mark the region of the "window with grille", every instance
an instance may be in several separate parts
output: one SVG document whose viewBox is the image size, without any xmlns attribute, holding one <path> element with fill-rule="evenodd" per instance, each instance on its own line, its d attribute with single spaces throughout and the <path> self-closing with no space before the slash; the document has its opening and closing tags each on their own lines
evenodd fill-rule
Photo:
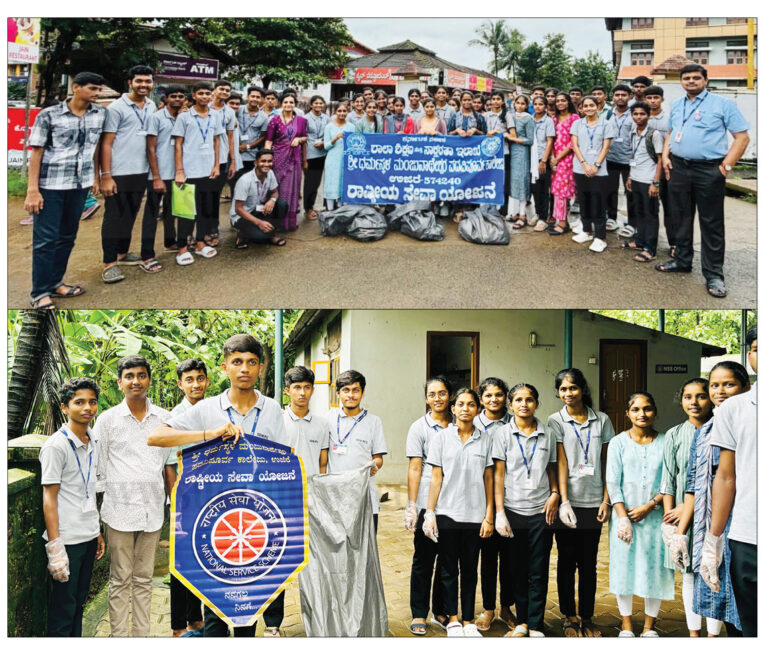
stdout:
<svg viewBox="0 0 768 648">
<path fill-rule="evenodd" d="M 686 49 L 695 50 L 706 49 L 710 47 L 710 42 L 707 40 L 687 38 L 686 41 Z"/>
<path fill-rule="evenodd" d="M 654 41 L 650 40 L 645 41 L 635 41 L 630 43 L 630 50 L 653 50 L 654 45 Z"/>
<path fill-rule="evenodd" d="M 654 18 L 631 18 L 631 28 L 636 29 L 653 28 L 654 22 Z"/>
<path fill-rule="evenodd" d="M 729 18 L 726 18 L 726 24 L 746 24 L 749 20 L 746 18 L 727 17 Z"/>
<path fill-rule="evenodd" d="M 630 65 L 652 65 L 653 52 L 630 52 Z"/>
<path fill-rule="evenodd" d="M 686 54 L 687 58 L 691 60 L 695 63 L 702 65 L 708 65 L 709 51 L 687 51 Z"/>
<path fill-rule="evenodd" d="M 726 47 L 747 47 L 748 42 L 747 41 L 747 37 L 741 37 L 743 38 L 727 39 L 726 42 Z"/>
<path fill-rule="evenodd" d="M 726 50 L 726 54 L 727 64 L 731 65 L 736 64 L 746 64 L 747 60 L 747 50 Z"/>
<path fill-rule="evenodd" d="M 686 27 L 701 26 L 705 26 L 709 25 L 709 18 L 686 18 Z"/>
</svg>

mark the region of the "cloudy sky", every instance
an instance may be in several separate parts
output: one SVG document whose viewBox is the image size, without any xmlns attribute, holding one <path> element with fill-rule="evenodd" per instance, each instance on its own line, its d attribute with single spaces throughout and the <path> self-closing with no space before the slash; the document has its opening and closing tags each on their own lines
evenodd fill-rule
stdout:
<svg viewBox="0 0 768 648">
<path fill-rule="evenodd" d="M 487 70 L 491 57 L 489 51 L 481 47 L 468 47 L 467 42 L 475 37 L 474 30 L 488 19 L 478 18 L 346 18 L 346 22 L 354 38 L 369 47 L 376 48 L 409 39 L 435 52 L 439 56 L 452 62 Z M 564 33 L 570 53 L 576 56 L 583 56 L 590 50 L 597 50 L 605 60 L 611 61 L 611 39 L 603 18 L 507 18 L 507 24 L 520 30 L 526 37 L 526 44 L 533 42 L 542 43 L 547 33 Z"/>
</svg>

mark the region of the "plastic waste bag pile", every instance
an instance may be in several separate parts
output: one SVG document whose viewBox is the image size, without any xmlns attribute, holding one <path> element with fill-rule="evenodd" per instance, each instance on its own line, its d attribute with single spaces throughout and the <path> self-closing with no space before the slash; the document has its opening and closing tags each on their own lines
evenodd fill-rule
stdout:
<svg viewBox="0 0 768 648">
<path fill-rule="evenodd" d="M 430 201 L 424 200 L 420 201 L 413 201 L 398 205 L 386 215 L 390 230 L 399 231 L 410 237 L 425 241 L 440 241 L 444 239 L 445 235 L 443 226 L 437 222 L 436 216 L 430 209 Z"/>
<path fill-rule="evenodd" d="M 506 245 L 510 243 L 510 235 L 503 217 L 495 206 L 488 205 L 482 205 L 472 210 L 464 212 L 464 217 L 458 225 L 458 230 L 461 237 L 470 242 L 481 244 Z"/>
<path fill-rule="evenodd" d="M 318 217 L 322 234 L 326 236 L 333 236 L 341 234 L 347 234 L 358 241 L 370 241 L 382 239 L 387 230 L 387 220 L 385 216 L 371 206 L 361 205 L 345 205 L 331 211 L 321 211 Z"/>
</svg>

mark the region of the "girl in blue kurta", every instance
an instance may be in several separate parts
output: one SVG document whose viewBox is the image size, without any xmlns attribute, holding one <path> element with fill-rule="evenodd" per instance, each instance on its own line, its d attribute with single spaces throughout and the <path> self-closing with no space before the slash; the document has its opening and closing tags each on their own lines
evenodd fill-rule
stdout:
<svg viewBox="0 0 768 648">
<path fill-rule="evenodd" d="M 657 410 L 653 397 L 644 391 L 630 395 L 626 414 L 632 427 L 614 438 L 609 442 L 606 472 L 606 482 L 613 510 L 610 529 L 609 591 L 616 595 L 623 626 L 618 637 L 632 637 L 632 596 L 636 595 L 645 598 L 645 621 L 641 637 L 659 637 L 654 628 L 662 600 L 674 600 L 674 573 L 664 566 L 664 545 L 660 529 L 663 513 L 660 507 L 662 500 L 661 489 L 664 435 L 653 428 Z"/>
<path fill-rule="evenodd" d="M 509 219 L 514 221 L 513 228 L 518 229 L 523 228 L 527 224 L 526 213 L 526 203 L 530 199 L 531 169 L 531 147 L 534 141 L 535 125 L 532 117 L 528 112 L 529 99 L 524 95 L 519 95 L 514 101 L 514 122 L 516 137 L 509 137 L 510 145 L 510 197 L 512 201 Z"/>
<path fill-rule="evenodd" d="M 685 505 L 676 531 L 670 543 L 670 556 L 680 567 L 690 563 L 694 575 L 693 612 L 708 617 L 707 628 L 709 634 L 720 634 L 720 627 L 710 623 L 710 619 L 724 621 L 728 637 L 741 636 L 741 629 L 730 577 L 730 548 L 726 541 L 723 556 L 723 560 L 718 572 L 721 584 L 720 592 L 713 592 L 704 582 L 699 573 L 703 541 L 710 524 L 712 486 L 719 461 L 720 449 L 709 444 L 713 418 L 696 430 L 691 444 L 686 481 Z M 715 365 L 709 375 L 709 396 L 715 407 L 719 407 L 727 398 L 748 391 L 750 387 L 749 378 L 745 368 L 740 363 L 725 361 Z M 677 538 L 685 534 L 693 522 L 692 551 L 689 558 L 686 546 Z M 730 517 L 724 533 L 728 531 L 730 524 Z"/>
<path fill-rule="evenodd" d="M 347 109 L 345 103 L 339 103 L 336 109 L 334 119 L 326 125 L 324 132 L 324 148 L 327 152 L 324 171 L 323 196 L 328 210 L 333 210 L 338 206 L 342 193 L 342 176 L 345 133 L 355 132 L 355 126 L 347 122 Z"/>
</svg>

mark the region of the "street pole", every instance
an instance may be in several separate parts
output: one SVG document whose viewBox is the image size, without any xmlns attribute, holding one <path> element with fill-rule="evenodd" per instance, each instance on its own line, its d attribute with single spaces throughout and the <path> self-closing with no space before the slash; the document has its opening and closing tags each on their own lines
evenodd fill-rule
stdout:
<svg viewBox="0 0 768 648">
<path fill-rule="evenodd" d="M 661 309 L 659 310 L 658 311 L 658 330 L 662 332 L 665 332 L 665 310 Z"/>
<path fill-rule="evenodd" d="M 282 405 L 283 379 L 283 311 L 279 309 L 275 311 L 275 340 L 274 344 L 275 352 L 274 366 L 275 378 L 275 399 Z"/>
<path fill-rule="evenodd" d="M 747 52 L 747 89 L 754 89 L 754 78 L 755 74 L 754 55 L 754 18 L 748 18 Z"/>
</svg>

